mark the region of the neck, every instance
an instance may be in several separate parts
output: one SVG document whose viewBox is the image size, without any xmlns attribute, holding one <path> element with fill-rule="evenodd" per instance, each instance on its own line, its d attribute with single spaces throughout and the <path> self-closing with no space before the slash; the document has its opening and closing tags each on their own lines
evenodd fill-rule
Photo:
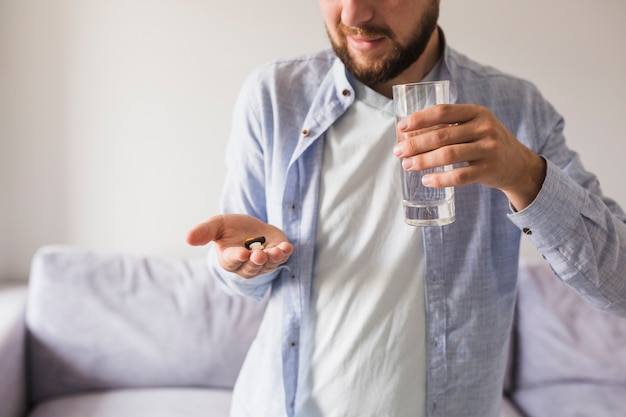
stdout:
<svg viewBox="0 0 626 417">
<path fill-rule="evenodd" d="M 383 83 L 371 87 L 379 93 L 389 98 L 392 98 L 392 87 L 393 85 L 417 82 L 421 81 L 434 67 L 440 59 L 442 51 L 438 27 L 433 33 L 424 51 L 418 60 L 417 60 L 401 74 L 393 79 Z"/>
</svg>

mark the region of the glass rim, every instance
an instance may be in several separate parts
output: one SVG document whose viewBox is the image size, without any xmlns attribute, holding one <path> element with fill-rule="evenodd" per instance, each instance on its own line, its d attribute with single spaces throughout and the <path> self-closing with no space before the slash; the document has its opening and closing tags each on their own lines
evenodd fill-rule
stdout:
<svg viewBox="0 0 626 417">
<path fill-rule="evenodd" d="M 412 82 L 410 83 L 398 84 L 392 85 L 392 89 L 409 88 L 407 87 L 418 86 L 439 85 L 441 85 L 450 84 L 450 80 L 433 80 L 431 81 Z"/>
</svg>

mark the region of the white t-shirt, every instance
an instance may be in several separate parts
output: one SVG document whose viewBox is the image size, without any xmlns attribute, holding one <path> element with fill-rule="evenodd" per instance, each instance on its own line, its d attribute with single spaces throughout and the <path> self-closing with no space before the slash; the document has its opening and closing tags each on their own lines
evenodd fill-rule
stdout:
<svg viewBox="0 0 626 417">
<path fill-rule="evenodd" d="M 297 417 L 391 417 L 423 415 L 425 399 L 425 295 L 423 281 L 423 250 L 421 229 L 404 223 L 400 180 L 400 162 L 391 151 L 396 141 L 392 101 L 360 84 L 356 88 L 356 101 L 327 133 L 325 140 L 315 261 L 311 297 L 311 327 L 303 327 L 296 408 Z"/>
</svg>

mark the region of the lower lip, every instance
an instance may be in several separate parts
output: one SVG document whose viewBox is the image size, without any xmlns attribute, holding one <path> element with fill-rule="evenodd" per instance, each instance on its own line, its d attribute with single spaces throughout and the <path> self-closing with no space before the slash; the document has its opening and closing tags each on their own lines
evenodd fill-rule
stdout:
<svg viewBox="0 0 626 417">
<path fill-rule="evenodd" d="M 372 51 L 381 44 L 384 40 L 384 38 L 370 39 L 366 40 L 352 37 L 348 36 L 347 40 L 351 47 L 359 51 Z"/>
</svg>

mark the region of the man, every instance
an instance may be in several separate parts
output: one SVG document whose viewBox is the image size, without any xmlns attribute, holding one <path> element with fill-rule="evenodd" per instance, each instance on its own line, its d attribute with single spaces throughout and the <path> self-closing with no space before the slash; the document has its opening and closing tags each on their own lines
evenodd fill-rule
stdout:
<svg viewBox="0 0 626 417">
<path fill-rule="evenodd" d="M 237 104 L 228 154 L 229 173 L 223 197 L 224 213 L 193 228 L 187 242 L 197 246 L 213 241 L 209 264 L 217 276 L 234 291 L 261 299 L 269 291 L 268 307 L 258 335 L 251 348 L 235 388 L 232 412 L 233 416 L 377 416 L 498 416 L 509 332 L 513 313 L 521 231 L 527 235 L 561 278 L 598 306 L 626 315 L 626 218 L 618 205 L 603 196 L 595 177 L 584 170 L 576 154 L 565 146 L 562 119 L 532 85 L 476 63 L 448 47 L 438 26 L 439 0 L 319 0 L 333 51 L 275 62 L 259 69 L 247 81 Z M 445 227 L 416 228 L 404 225 L 397 168 L 399 157 L 405 170 L 420 170 L 454 163 L 453 171 L 426 176 L 423 183 L 431 187 L 456 186 L 457 220 Z M 434 79 L 450 79 L 452 104 L 431 107 L 400 122 L 396 133 L 390 97 L 392 85 Z M 264 248 L 246 249 L 245 239 L 265 236 Z"/>
</svg>

